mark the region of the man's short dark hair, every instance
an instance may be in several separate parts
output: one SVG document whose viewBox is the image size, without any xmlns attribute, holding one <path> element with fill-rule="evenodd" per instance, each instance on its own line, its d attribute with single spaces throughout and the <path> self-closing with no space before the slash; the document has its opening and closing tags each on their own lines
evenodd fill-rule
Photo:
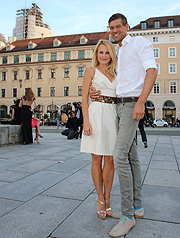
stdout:
<svg viewBox="0 0 180 238">
<path fill-rule="evenodd" d="M 124 15 L 120 13 L 115 13 L 117 14 L 113 14 L 110 18 L 109 17 L 108 24 L 111 24 L 109 23 L 115 20 L 120 19 L 121 19 L 124 26 L 127 24 L 127 19 Z"/>
</svg>

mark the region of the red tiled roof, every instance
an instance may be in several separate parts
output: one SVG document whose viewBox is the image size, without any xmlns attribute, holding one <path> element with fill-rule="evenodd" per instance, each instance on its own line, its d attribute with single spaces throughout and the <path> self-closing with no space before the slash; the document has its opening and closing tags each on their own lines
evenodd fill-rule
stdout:
<svg viewBox="0 0 180 238">
<path fill-rule="evenodd" d="M 163 28 L 167 28 L 168 26 L 168 20 L 174 20 L 174 26 L 173 26 L 174 28 L 179 27 L 180 27 L 180 15 L 176 15 L 174 16 L 169 16 L 159 17 L 149 18 L 144 21 L 142 21 L 137 25 L 133 27 L 130 29 L 129 30 L 129 31 L 134 30 L 140 30 L 141 28 L 141 22 L 146 22 L 147 24 L 147 29 L 154 29 L 154 22 L 156 21 L 160 21 L 160 27 L 159 29 Z"/>
<path fill-rule="evenodd" d="M 25 51 L 32 50 L 43 49 L 54 48 L 69 47 L 81 45 L 96 45 L 100 38 L 101 39 L 109 39 L 109 33 L 107 32 L 99 32 L 95 33 L 90 33 L 71 35 L 57 36 L 41 38 L 30 39 L 20 40 L 15 41 L 11 43 L 14 47 L 11 51 L 6 51 L 6 47 L 0 50 L 0 53 L 9 52 Z M 85 43 L 87 44 L 80 44 L 80 38 L 83 36 L 89 40 Z M 57 39 L 61 41 L 61 44 L 58 46 L 54 47 L 53 44 L 54 39 Z M 30 41 L 37 45 L 32 49 L 28 49 L 28 45 Z"/>
</svg>

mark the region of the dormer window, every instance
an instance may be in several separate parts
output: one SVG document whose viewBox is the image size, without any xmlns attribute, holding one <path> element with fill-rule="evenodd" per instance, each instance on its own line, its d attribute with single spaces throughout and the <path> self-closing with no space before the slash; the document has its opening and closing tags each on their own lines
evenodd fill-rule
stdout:
<svg viewBox="0 0 180 238">
<path fill-rule="evenodd" d="M 56 47 L 60 45 L 61 43 L 61 41 L 56 38 L 55 40 L 54 38 L 53 45 L 55 47 Z"/>
<path fill-rule="evenodd" d="M 85 37 L 83 36 L 81 36 L 80 40 L 80 44 L 87 44 L 85 43 L 89 40 Z"/>
<path fill-rule="evenodd" d="M 36 44 L 30 41 L 28 45 L 28 49 L 32 49 L 36 47 Z"/>
<path fill-rule="evenodd" d="M 10 51 L 10 45 L 7 45 L 6 48 L 7 51 Z"/>
<path fill-rule="evenodd" d="M 145 22 L 141 22 L 141 28 L 142 30 L 147 29 L 147 23 Z"/>
<path fill-rule="evenodd" d="M 14 46 L 8 43 L 6 46 L 6 51 L 9 51 L 13 49 L 14 47 Z"/>
<path fill-rule="evenodd" d="M 172 20 L 168 20 L 168 27 L 173 27 L 174 25 L 174 21 Z"/>
<path fill-rule="evenodd" d="M 160 21 L 155 21 L 154 23 L 154 27 L 155 29 L 160 28 Z"/>
</svg>

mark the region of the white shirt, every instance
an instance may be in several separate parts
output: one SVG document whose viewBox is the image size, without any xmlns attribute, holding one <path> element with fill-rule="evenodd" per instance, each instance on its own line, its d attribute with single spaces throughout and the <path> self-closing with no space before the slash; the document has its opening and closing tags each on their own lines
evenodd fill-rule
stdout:
<svg viewBox="0 0 180 238">
<path fill-rule="evenodd" d="M 157 68 L 154 56 L 153 47 L 151 43 L 147 40 L 141 36 L 133 37 L 127 35 L 122 42 L 122 46 L 116 45 L 116 50 L 118 59 L 117 60 L 117 74 L 116 79 L 118 84 L 116 88 L 116 93 L 117 97 L 136 97 L 140 95 L 143 88 L 145 76 L 146 74 L 146 70 L 150 68 Z"/>
</svg>

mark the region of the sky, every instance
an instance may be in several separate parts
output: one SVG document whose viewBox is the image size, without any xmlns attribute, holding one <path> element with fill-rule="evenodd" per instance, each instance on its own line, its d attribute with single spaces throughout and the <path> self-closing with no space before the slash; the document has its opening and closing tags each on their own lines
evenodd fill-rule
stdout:
<svg viewBox="0 0 180 238">
<path fill-rule="evenodd" d="M 180 15 L 180 1 L 178 0 L 171 1 L 167 0 L 129 0 L 125 1 L 117 0 L 51 0 L 39 0 L 35 1 L 27 0 L 1 0 L 0 7 L 0 32 L 5 36 L 6 40 L 12 35 L 13 29 L 15 27 L 16 17 L 16 10 L 23 8 L 30 8 L 32 3 L 36 3 L 41 9 L 43 16 L 44 23 L 47 23 L 52 31 L 53 31 L 55 36 L 62 35 L 68 35 L 82 33 L 98 32 L 102 32 L 107 30 L 107 23 L 108 19 L 112 14 L 117 13 L 122 13 L 127 17 L 130 27 L 132 27 L 147 19 L 151 17 L 167 16 L 174 15 Z"/>
</svg>

